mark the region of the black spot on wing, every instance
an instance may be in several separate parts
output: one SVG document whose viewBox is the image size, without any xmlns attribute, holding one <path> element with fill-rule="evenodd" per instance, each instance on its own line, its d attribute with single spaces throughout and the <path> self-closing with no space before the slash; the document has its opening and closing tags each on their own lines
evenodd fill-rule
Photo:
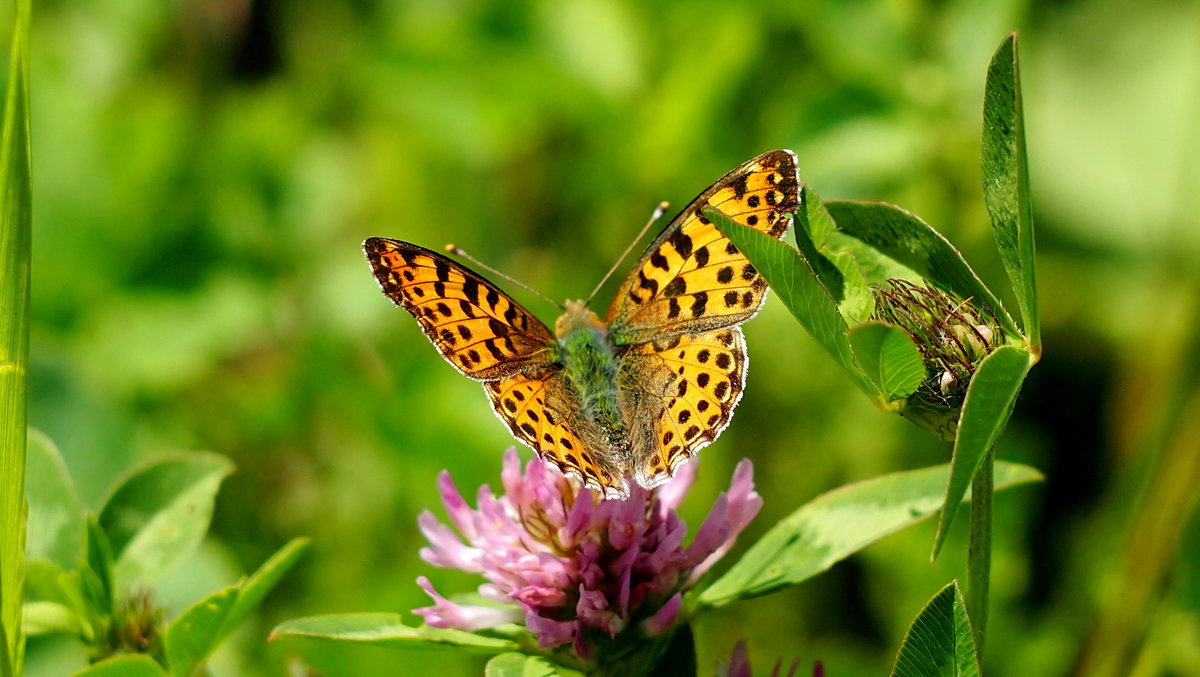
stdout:
<svg viewBox="0 0 1200 677">
<path fill-rule="evenodd" d="M 675 277 L 663 290 L 664 295 L 668 298 L 678 296 L 686 292 L 686 283 L 682 277 Z"/>
<path fill-rule="evenodd" d="M 693 243 L 691 238 L 680 229 L 671 235 L 668 241 L 677 252 L 683 259 L 689 258 L 693 250 Z"/>
<path fill-rule="evenodd" d="M 466 297 L 466 300 L 472 304 L 478 306 L 480 301 L 479 296 L 479 284 L 474 278 L 467 276 L 463 283 L 463 292 Z"/>
</svg>

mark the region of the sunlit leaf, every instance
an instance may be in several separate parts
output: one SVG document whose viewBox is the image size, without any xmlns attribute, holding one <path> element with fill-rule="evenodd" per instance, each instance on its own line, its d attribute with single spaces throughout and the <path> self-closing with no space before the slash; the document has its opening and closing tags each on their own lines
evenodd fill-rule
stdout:
<svg viewBox="0 0 1200 677">
<path fill-rule="evenodd" d="M 993 314 L 1007 334 L 1014 337 L 1021 335 L 1013 321 L 993 294 L 976 275 L 956 248 L 944 237 L 918 217 L 894 205 L 876 202 L 829 201 L 824 204 L 837 223 L 840 231 L 865 243 L 911 269 L 937 286 L 950 291 Z"/>
<path fill-rule="evenodd" d="M 414 627 L 405 625 L 400 615 L 387 613 L 355 613 L 312 616 L 290 620 L 276 627 L 269 636 L 272 641 L 282 637 L 302 637 L 327 640 L 344 641 L 391 647 L 412 648 L 455 648 L 483 653 L 497 653 L 519 649 L 517 643 L 507 639 L 487 636 L 459 630 L 434 628 L 427 626 Z"/>
<path fill-rule="evenodd" d="M 28 440 L 26 494 L 29 505 L 27 555 L 30 559 L 38 558 L 53 562 L 65 569 L 75 568 L 79 560 L 84 529 L 84 517 L 65 463 L 53 442 L 39 431 L 30 430 Z"/>
<path fill-rule="evenodd" d="M 76 615 L 70 608 L 55 602 L 39 601 L 41 602 L 29 602 L 24 605 L 23 614 L 24 629 L 28 637 L 54 633 L 83 634 Z"/>
<path fill-rule="evenodd" d="M 892 673 L 892 677 L 977 677 L 981 674 L 972 629 L 963 598 L 956 583 L 951 583 L 936 594 L 919 613 L 909 628 L 900 649 Z"/>
<path fill-rule="evenodd" d="M 229 586 L 201 600 L 188 609 L 168 626 L 165 633 L 165 650 L 171 675 L 175 677 L 186 677 L 193 675 L 220 643 L 226 622 L 237 601 L 237 586 Z"/>
<path fill-rule="evenodd" d="M 80 572 L 82 593 L 90 616 L 98 620 L 106 619 L 113 614 L 115 598 L 114 585 L 114 565 L 111 547 L 106 535 L 94 517 L 89 516 L 86 523 L 85 555 Z"/>
<path fill-rule="evenodd" d="M 993 56 L 988 68 L 984 95 L 983 157 L 982 161 L 984 201 L 990 217 L 999 252 L 1020 306 L 1024 326 L 1035 355 L 1039 353 L 1040 339 L 1036 282 L 1034 229 L 1030 193 L 1017 48 L 1017 36 L 1015 32 L 1008 36 Z"/>
<path fill-rule="evenodd" d="M 857 360 L 866 374 L 875 384 L 883 395 L 882 405 L 903 400 L 916 390 L 926 375 L 921 355 L 909 335 L 896 326 L 878 322 L 872 322 L 855 327 L 848 336 Z"/>
<path fill-rule="evenodd" d="M 75 673 L 73 677 L 166 677 L 167 674 L 157 662 L 149 656 L 144 654 L 125 654 L 109 658 L 94 664 L 85 669 Z"/>
<path fill-rule="evenodd" d="M 949 466 L 941 465 L 925 469 L 888 474 L 841 487 L 816 498 L 776 524 L 723 576 L 700 594 L 700 603 L 709 606 L 721 606 L 737 600 L 762 595 L 808 579 L 828 569 L 834 564 L 883 537 L 916 523 L 936 513 L 942 504 Z M 996 488 L 1000 489 L 1041 479 L 1041 474 L 1033 468 L 999 461 L 996 465 Z"/>
<path fill-rule="evenodd" d="M 90 641 L 94 635 L 92 620 L 95 615 L 84 596 L 81 573 L 77 570 L 66 571 L 58 565 L 47 560 L 32 559 L 27 562 L 26 577 L 26 592 L 28 599 L 56 604 L 70 610 L 79 634 L 86 641 Z"/>
<path fill-rule="evenodd" d="M 989 449 L 993 445 L 1008 422 L 1016 396 L 1034 360 L 1028 351 L 1012 346 L 1002 346 L 985 358 L 980 364 L 968 387 L 961 414 L 951 464 L 951 476 L 945 491 L 945 502 L 939 520 L 933 551 L 935 557 L 941 548 L 963 497 L 972 478 Z"/>
<path fill-rule="evenodd" d="M 561 667 L 542 657 L 515 652 L 506 652 L 491 658 L 487 663 L 485 669 L 485 677 L 549 677 L 557 675 L 568 676 L 582 675 L 577 671 Z"/>
<path fill-rule="evenodd" d="M 234 465 L 222 455 L 198 453 L 161 456 L 128 473 L 113 489 L 100 514 L 100 521 L 111 542 L 116 559 L 116 578 L 125 583 L 151 581 L 169 567 L 190 554 L 200 542 L 209 526 L 216 494 L 223 479 L 233 471 Z"/>
<path fill-rule="evenodd" d="M 297 562 L 309 545 L 309 538 L 295 538 L 274 554 L 255 571 L 238 585 L 238 593 L 236 601 L 226 618 L 218 638 L 219 642 L 229 635 L 244 619 L 253 608 L 258 605 L 289 569 Z"/>
</svg>

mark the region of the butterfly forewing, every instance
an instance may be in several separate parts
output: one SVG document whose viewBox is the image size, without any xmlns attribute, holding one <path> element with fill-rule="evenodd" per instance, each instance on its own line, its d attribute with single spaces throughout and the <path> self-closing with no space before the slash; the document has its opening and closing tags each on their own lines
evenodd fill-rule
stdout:
<svg viewBox="0 0 1200 677">
<path fill-rule="evenodd" d="M 624 356 L 623 367 L 631 381 L 636 379 L 651 396 L 648 400 L 657 403 L 654 414 L 645 424 L 643 433 L 650 437 L 633 460 L 633 470 L 640 485 L 648 487 L 658 486 L 670 478 L 679 464 L 689 459 L 718 436 L 728 424 L 744 390 L 747 361 L 743 335 L 739 328 L 731 327 L 695 334 L 686 334 L 633 346 Z"/>
<path fill-rule="evenodd" d="M 555 465 L 565 474 L 577 477 L 587 486 L 600 490 L 608 497 L 623 497 L 629 495 L 624 474 L 618 469 L 604 447 L 598 443 L 600 435 L 594 423 L 581 418 L 576 398 L 564 382 L 562 374 L 554 367 L 519 374 L 503 379 L 484 383 L 484 388 L 491 400 L 495 411 L 515 437 L 535 450 L 541 458 Z"/>
<path fill-rule="evenodd" d="M 799 184 L 794 154 L 786 150 L 770 151 L 738 167 L 704 192 L 682 211 L 648 248 L 615 297 L 607 316 L 613 338 L 618 344 L 635 344 L 678 333 L 704 331 L 737 324 L 751 318 L 763 304 L 767 285 L 745 256 L 699 212 L 706 205 L 711 205 L 735 221 L 782 239 L 799 204 Z"/>
<path fill-rule="evenodd" d="M 405 242 L 383 238 L 368 238 L 363 247 L 378 282 L 386 295 L 416 318 L 422 329 L 445 358 L 462 373 L 472 378 L 483 380 L 502 378 L 550 362 L 553 335 L 545 325 L 502 291 L 474 272 L 442 255 Z"/>
</svg>

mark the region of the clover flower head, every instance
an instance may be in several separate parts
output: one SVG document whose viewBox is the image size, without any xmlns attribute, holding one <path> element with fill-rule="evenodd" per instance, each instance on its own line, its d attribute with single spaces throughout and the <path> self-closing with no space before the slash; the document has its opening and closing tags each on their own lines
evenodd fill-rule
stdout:
<svg viewBox="0 0 1200 677">
<path fill-rule="evenodd" d="M 496 497 L 486 485 L 478 491 L 475 508 L 470 507 L 446 471 L 437 481 L 453 530 L 426 511 L 419 517 L 419 526 L 431 545 L 421 550 L 422 559 L 437 566 L 481 574 L 486 580 L 478 589 L 481 596 L 508 606 L 492 607 L 456 604 L 439 594 L 425 576 L 417 580 L 435 604 L 414 610 L 431 626 L 475 631 L 511 622 L 523 622 L 544 649 L 571 643 L 578 659 L 592 659 L 597 642 L 630 632 L 650 638 L 671 631 L 680 615 L 684 593 L 726 553 L 763 503 L 754 489 L 752 465 L 746 459 L 737 465 L 729 490 L 719 495 L 691 542 L 684 547 L 687 526 L 675 513 L 695 478 L 695 462 L 683 465 L 673 480 L 651 491 L 634 485 L 628 499 L 604 499 L 535 457 L 522 469 L 515 450 L 505 453 L 502 473 L 503 495 Z"/>
</svg>

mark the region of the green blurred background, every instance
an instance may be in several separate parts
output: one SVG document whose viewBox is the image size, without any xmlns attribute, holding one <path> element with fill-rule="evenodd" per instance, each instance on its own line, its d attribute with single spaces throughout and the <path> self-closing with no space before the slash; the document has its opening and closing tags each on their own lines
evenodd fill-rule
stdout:
<svg viewBox="0 0 1200 677">
<path fill-rule="evenodd" d="M 34 3 L 32 56 L 35 227 L 31 422 L 58 441 L 84 498 L 93 504 L 128 465 L 158 452 L 192 448 L 226 453 L 240 466 L 220 493 L 212 534 L 195 557 L 159 581 L 160 597 L 173 613 L 257 565 L 291 536 L 310 535 L 314 548 L 211 664 L 214 675 L 279 675 L 297 658 L 332 676 L 481 671 L 479 658 L 283 641 L 265 644 L 266 630 L 286 618 L 315 613 L 408 610 L 428 602 L 413 578 L 427 573 L 443 591 L 466 591 L 478 581 L 422 563 L 415 517 L 427 507 L 441 514 L 434 476 L 448 468 L 465 492 L 498 479 L 502 450 L 512 444 L 480 390 L 440 360 L 411 319 L 380 294 L 358 247 L 367 235 L 397 237 L 435 248 L 452 241 L 558 299 L 585 296 L 661 199 L 680 207 L 730 168 L 766 149 L 795 149 L 804 179 L 825 198 L 887 199 L 921 215 L 958 244 L 987 283 L 1012 302 L 981 203 L 979 144 L 984 68 L 1005 34 L 1019 27 L 1046 353 L 1030 376 L 998 455 L 1046 470 L 1047 483 L 999 494 L 987 669 L 991 675 L 1059 675 L 1116 656 L 1119 674 L 1200 675 L 1200 525 L 1184 520 L 1194 505 L 1196 431 L 1200 234 L 1194 206 L 1200 182 L 1200 4 L 1188 0 L 1016 2 L 612 2 L 597 0 L 357 2 L 257 0 L 47 1 Z M 729 431 L 702 454 L 701 475 L 685 511 L 694 528 L 740 458 L 752 458 L 765 507 L 731 557 L 801 502 L 848 481 L 947 461 L 950 447 L 872 406 L 773 300 L 746 329 L 753 364 L 748 391 Z M 910 619 L 933 593 L 964 570 L 965 520 L 937 564 L 927 563 L 934 527 L 927 523 L 877 544 L 813 582 L 704 617 L 696 630 L 704 674 L 743 637 L 762 675 L 777 657 L 824 661 L 828 675 L 885 675 Z M 61 675 L 82 661 L 82 649 L 66 641 L 33 641 L 28 674 Z M 556 309 L 516 289 L 516 296 L 549 323 Z"/>
</svg>

